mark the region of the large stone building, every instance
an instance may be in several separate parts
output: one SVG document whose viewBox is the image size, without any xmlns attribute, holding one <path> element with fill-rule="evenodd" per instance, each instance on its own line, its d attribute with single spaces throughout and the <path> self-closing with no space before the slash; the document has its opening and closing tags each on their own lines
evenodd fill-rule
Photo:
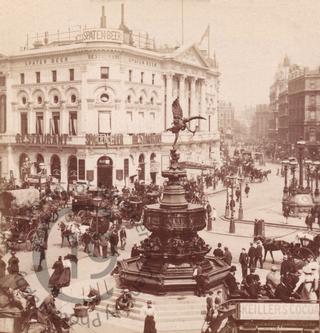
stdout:
<svg viewBox="0 0 320 333">
<path fill-rule="evenodd" d="M 53 38 L 48 34 L 34 41 L 32 47 L 13 55 L 0 57 L 0 173 L 3 178 L 12 175 L 17 179 L 21 178 L 21 166 L 29 160 L 34 173 L 40 162 L 44 164 L 49 174 L 62 183 L 67 184 L 79 180 L 86 180 L 95 185 L 126 185 L 136 174 L 140 180 L 160 182 L 160 173 L 168 164 L 170 147 L 173 141 L 173 134 L 164 130 L 171 126 L 172 120 L 171 103 L 178 96 L 185 116 L 202 115 L 207 119 L 192 123 L 192 128 L 198 127 L 197 134 L 183 133 L 180 139 L 181 160 L 210 164 L 219 161 L 219 137 L 217 119 L 217 106 L 219 73 L 214 61 L 206 57 L 196 44 L 169 49 L 155 48 L 155 42 L 146 35 L 137 35 L 126 27 L 122 14 L 122 21 L 118 29 L 108 28 L 103 12 L 99 28 L 86 28 L 74 35 L 61 33 Z"/>
<path fill-rule="evenodd" d="M 273 116 L 268 104 L 260 104 L 256 105 L 256 110 L 253 116 L 251 126 L 251 135 L 253 139 L 259 142 L 261 142 L 265 140 L 268 140 L 269 132 L 269 128 L 270 118 Z"/>
<path fill-rule="evenodd" d="M 289 139 L 290 143 L 293 144 L 297 142 L 301 138 L 305 139 L 309 146 L 314 146 L 319 145 L 320 141 L 320 81 L 320 69 L 314 70 L 310 70 L 307 68 L 297 68 L 291 71 L 290 73 L 288 85 L 288 117 Z"/>
<path fill-rule="evenodd" d="M 228 102 L 220 100 L 218 103 L 218 128 L 220 132 L 220 135 L 222 144 L 226 144 L 227 146 L 231 146 L 233 139 L 234 116 L 235 111 L 234 108 L 230 102 Z"/>
<path fill-rule="evenodd" d="M 282 95 L 280 98 L 280 94 L 285 90 L 287 85 L 290 66 L 290 60 L 286 55 L 283 60 L 279 65 L 272 84 L 270 88 L 269 99 L 270 97 L 270 111 L 271 111 L 269 123 L 269 139 L 274 142 L 278 142 L 281 141 L 280 136 L 284 135 L 283 130 L 283 117 L 285 117 L 283 107 L 285 97 Z M 282 105 L 280 108 L 280 101 Z"/>
</svg>

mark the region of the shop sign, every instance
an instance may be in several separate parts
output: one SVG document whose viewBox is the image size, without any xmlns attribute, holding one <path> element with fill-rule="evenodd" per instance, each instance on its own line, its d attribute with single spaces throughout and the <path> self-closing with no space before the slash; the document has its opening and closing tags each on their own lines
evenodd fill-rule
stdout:
<svg viewBox="0 0 320 333">
<path fill-rule="evenodd" d="M 83 32 L 81 36 L 81 40 L 84 42 L 101 42 L 99 41 L 109 42 L 122 43 L 123 41 L 123 33 L 121 30 L 109 29 L 88 29 Z"/>
<path fill-rule="evenodd" d="M 160 170 L 160 163 L 155 161 L 151 161 L 150 164 L 150 173 L 158 173 Z"/>
<path fill-rule="evenodd" d="M 123 170 L 121 169 L 117 169 L 116 172 L 116 178 L 118 181 L 122 181 L 123 179 Z"/>
<path fill-rule="evenodd" d="M 16 143 L 18 144 L 22 144 L 43 145 L 66 145 L 68 140 L 70 139 L 69 135 L 67 134 L 55 135 L 47 134 L 43 135 L 37 134 L 28 134 L 26 135 L 16 134 Z"/>
<path fill-rule="evenodd" d="M 94 170 L 87 170 L 86 173 L 86 177 L 87 181 L 92 182 L 94 179 Z"/>
<path fill-rule="evenodd" d="M 86 145 L 93 146 L 102 145 L 106 145 L 110 146 L 115 145 L 123 145 L 123 135 L 121 134 L 108 135 L 106 134 L 86 134 Z"/>
<path fill-rule="evenodd" d="M 240 320 L 267 320 L 271 318 L 274 320 L 297 320 L 298 318 L 302 318 L 306 321 L 319 321 L 319 304 L 293 303 L 243 303 L 238 304 L 240 305 Z"/>
<path fill-rule="evenodd" d="M 144 144 L 160 144 L 161 142 L 161 134 L 133 134 L 132 137 L 132 143 L 133 145 Z"/>
</svg>

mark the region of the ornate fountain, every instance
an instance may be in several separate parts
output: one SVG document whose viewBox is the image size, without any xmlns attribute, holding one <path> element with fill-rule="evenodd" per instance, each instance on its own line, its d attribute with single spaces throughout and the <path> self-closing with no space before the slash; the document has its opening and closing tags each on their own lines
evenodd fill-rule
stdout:
<svg viewBox="0 0 320 333">
<path fill-rule="evenodd" d="M 170 153 L 170 168 L 162 172 L 162 176 L 168 179 L 164 189 L 163 197 L 160 203 L 145 206 L 143 225 L 151 232 L 150 236 L 141 242 L 139 256 L 119 261 L 120 282 L 122 286 L 148 293 L 161 294 L 174 291 L 183 291 L 194 290 L 196 284 L 193 275 L 195 265 L 201 265 L 203 272 L 206 276 L 206 289 L 223 285 L 223 281 L 229 270 L 229 266 L 219 259 L 207 255 L 211 248 L 197 233 L 206 227 L 206 211 L 203 205 L 187 203 L 185 196 L 185 191 L 181 179 L 186 177 L 186 171 L 179 167 L 179 154 L 176 149 L 176 144 L 180 130 L 185 130 L 183 126 L 189 120 L 182 118 L 178 119 L 174 118 L 174 126 L 170 130 L 177 135 Z"/>
</svg>

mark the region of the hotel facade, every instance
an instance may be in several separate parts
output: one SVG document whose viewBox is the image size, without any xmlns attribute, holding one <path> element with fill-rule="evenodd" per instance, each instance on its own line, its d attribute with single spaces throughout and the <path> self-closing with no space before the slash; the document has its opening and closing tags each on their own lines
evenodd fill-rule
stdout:
<svg viewBox="0 0 320 333">
<path fill-rule="evenodd" d="M 69 184 L 75 181 L 88 181 L 95 186 L 127 185 L 136 176 L 147 183 L 151 182 L 162 183 L 161 171 L 168 167 L 170 148 L 174 139 L 172 133 L 165 131 L 172 123 L 172 102 L 178 96 L 185 116 L 201 115 L 206 119 L 192 123 L 193 130 L 197 126 L 196 135 L 184 132 L 179 140 L 180 160 L 196 162 L 203 165 L 212 165 L 220 161 L 220 150 L 217 113 L 217 105 L 219 86 L 219 72 L 214 60 L 209 58 L 194 44 L 171 49 L 157 48 L 148 35 L 136 35 L 125 26 L 122 12 L 122 21 L 118 29 L 108 28 L 103 13 L 100 27 L 82 29 L 75 34 L 61 35 L 52 39 L 48 34 L 34 41 L 31 47 L 12 55 L 0 57 L 0 177 L 21 179 L 23 167 L 28 161 L 32 175 L 39 171 L 39 164 L 43 163 L 48 174 L 62 184 Z"/>
</svg>

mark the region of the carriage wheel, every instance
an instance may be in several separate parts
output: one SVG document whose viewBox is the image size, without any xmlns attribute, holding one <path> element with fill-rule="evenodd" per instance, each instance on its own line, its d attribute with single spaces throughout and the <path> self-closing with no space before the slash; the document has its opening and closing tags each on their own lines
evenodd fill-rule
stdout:
<svg viewBox="0 0 320 333">
<path fill-rule="evenodd" d="M 310 256 L 314 258 L 315 256 L 313 252 L 308 248 L 304 247 L 297 249 L 294 253 L 294 257 L 298 259 L 305 260 Z"/>
<path fill-rule="evenodd" d="M 80 210 L 79 212 L 78 210 L 77 217 L 84 218 L 86 215 L 86 211 L 84 210 Z"/>
<path fill-rule="evenodd" d="M 36 231 L 36 229 L 31 229 L 28 233 L 26 239 L 30 241 L 32 241 L 32 238 L 34 234 Z"/>
</svg>

